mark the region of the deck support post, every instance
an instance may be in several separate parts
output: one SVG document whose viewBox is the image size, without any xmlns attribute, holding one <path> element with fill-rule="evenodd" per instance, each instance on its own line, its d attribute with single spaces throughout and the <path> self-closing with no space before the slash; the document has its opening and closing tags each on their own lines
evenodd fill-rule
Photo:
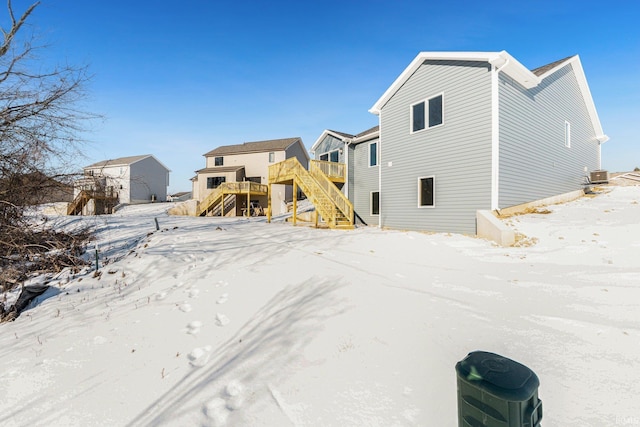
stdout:
<svg viewBox="0 0 640 427">
<path fill-rule="evenodd" d="M 297 217 L 297 190 L 298 192 L 297 186 L 297 182 L 294 178 L 293 185 L 293 222 L 292 220 L 293 225 L 296 225 Z"/>
<path fill-rule="evenodd" d="M 268 202 L 267 209 L 267 222 L 270 223 L 271 221 L 271 200 L 272 188 L 272 184 L 270 183 L 268 184 L 267 201 Z"/>
</svg>

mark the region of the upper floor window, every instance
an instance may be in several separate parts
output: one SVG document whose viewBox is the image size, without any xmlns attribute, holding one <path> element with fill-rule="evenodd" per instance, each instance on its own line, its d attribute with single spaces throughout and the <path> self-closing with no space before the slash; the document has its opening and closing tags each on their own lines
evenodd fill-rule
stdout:
<svg viewBox="0 0 640 427">
<path fill-rule="evenodd" d="M 423 101 L 411 105 L 411 133 L 416 132 L 443 124 L 443 95 L 441 94 Z"/>
<path fill-rule="evenodd" d="M 217 166 L 223 166 L 223 157 L 215 157 L 214 160 L 214 165 Z"/>
<path fill-rule="evenodd" d="M 570 148 L 571 146 L 571 125 L 569 122 L 565 121 L 564 128 L 564 143 L 566 147 Z"/>
<path fill-rule="evenodd" d="M 269 152 L 268 157 L 269 164 L 270 163 L 274 163 L 275 161 L 275 152 Z"/>
<path fill-rule="evenodd" d="M 207 177 L 207 189 L 214 189 L 226 181 L 226 177 Z"/>
<path fill-rule="evenodd" d="M 320 155 L 320 160 L 322 161 L 339 162 L 339 150 L 335 150 L 330 152 L 326 153 Z"/>
<path fill-rule="evenodd" d="M 369 144 L 369 165 L 370 167 L 379 165 L 378 164 L 378 146 L 377 142 L 373 142 Z"/>
</svg>

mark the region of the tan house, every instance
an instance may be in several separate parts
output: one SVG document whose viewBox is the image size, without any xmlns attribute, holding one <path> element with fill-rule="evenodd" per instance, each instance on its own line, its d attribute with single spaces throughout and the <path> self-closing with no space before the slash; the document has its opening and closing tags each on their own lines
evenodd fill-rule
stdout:
<svg viewBox="0 0 640 427">
<path fill-rule="evenodd" d="M 212 215 L 235 216 L 245 215 L 248 205 L 252 214 L 252 207 L 257 207 L 256 213 L 268 207 L 268 194 L 269 166 L 287 159 L 296 158 L 306 168 L 309 162 L 309 156 L 300 137 L 249 142 L 241 144 L 222 146 L 204 154 L 206 161 L 205 168 L 196 171 L 196 175 L 192 180 L 192 194 L 194 199 L 198 201 L 196 215 Z M 271 186 L 271 213 L 276 216 L 287 212 L 286 203 L 293 199 L 293 188 L 288 185 L 276 184 Z"/>
</svg>

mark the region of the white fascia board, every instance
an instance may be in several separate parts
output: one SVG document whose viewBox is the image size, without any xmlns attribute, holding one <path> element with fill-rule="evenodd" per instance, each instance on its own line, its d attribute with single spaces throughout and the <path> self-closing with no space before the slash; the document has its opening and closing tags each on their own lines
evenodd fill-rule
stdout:
<svg viewBox="0 0 640 427">
<path fill-rule="evenodd" d="M 540 76 L 541 80 L 553 74 L 560 69 L 570 64 L 571 64 L 586 107 L 597 139 L 601 144 L 609 140 L 608 136 L 604 134 L 587 81 L 579 56 L 580 55 L 576 55 Z"/>
<path fill-rule="evenodd" d="M 541 78 L 537 76 L 518 61 L 512 56 L 505 51 L 501 51 L 497 56 L 491 59 L 488 59 L 488 62 L 495 66 L 510 77 L 523 86 L 528 89 L 535 87 L 540 84 Z"/>
<path fill-rule="evenodd" d="M 538 77 L 505 51 L 500 52 L 420 52 L 409 65 L 392 84 L 385 92 L 382 96 L 369 110 L 370 113 L 378 115 L 383 107 L 389 100 L 422 64 L 426 60 L 445 60 L 468 61 L 486 61 L 498 68 L 527 88 L 535 87 L 541 81 Z"/>
<path fill-rule="evenodd" d="M 362 136 L 358 138 L 355 138 L 348 142 L 348 144 L 355 144 L 378 138 L 380 133 L 379 130 L 378 131 L 372 132 Z"/>
<path fill-rule="evenodd" d="M 350 139 L 346 138 L 343 136 L 329 130 L 324 130 L 322 134 L 319 137 L 314 143 L 309 151 L 314 155 L 318 145 L 323 141 L 326 136 L 332 136 L 338 139 L 343 141 L 345 143 L 349 143 Z"/>
</svg>

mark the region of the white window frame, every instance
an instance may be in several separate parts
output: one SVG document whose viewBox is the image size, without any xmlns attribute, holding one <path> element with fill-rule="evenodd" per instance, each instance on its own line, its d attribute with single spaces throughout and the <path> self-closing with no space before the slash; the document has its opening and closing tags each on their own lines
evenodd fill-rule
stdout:
<svg viewBox="0 0 640 427">
<path fill-rule="evenodd" d="M 410 119 L 409 124 L 410 134 L 420 133 L 426 130 L 436 128 L 445 125 L 445 110 L 444 106 L 445 102 L 444 91 L 439 93 L 428 97 L 414 103 L 410 105 Z M 440 96 L 442 97 L 442 112 L 441 110 L 442 118 L 442 122 L 439 124 L 433 126 L 429 126 L 429 101 Z M 425 106 L 424 111 L 424 122 L 425 128 L 417 130 L 413 131 L 413 118 L 414 106 L 419 104 L 423 102 Z"/>
<path fill-rule="evenodd" d="M 373 141 L 375 142 L 370 142 L 368 145 L 368 167 L 378 167 L 379 165 L 379 146 L 378 141 Z M 374 145 L 372 144 L 376 144 L 376 163 L 372 165 L 371 158 L 371 145 Z"/>
<path fill-rule="evenodd" d="M 374 190 L 376 191 L 370 191 L 370 197 L 369 199 L 370 203 L 370 207 L 369 212 L 370 216 L 376 216 L 376 217 L 380 215 L 380 191 L 378 190 Z M 378 213 L 376 214 L 373 213 L 373 195 L 374 193 L 378 193 Z"/>
<path fill-rule="evenodd" d="M 565 120 L 564 125 L 564 143 L 565 147 L 570 148 L 571 148 L 571 123 Z"/>
<path fill-rule="evenodd" d="M 275 152 L 269 152 L 268 155 L 268 162 L 270 163 L 274 163 L 275 161 Z"/>
<path fill-rule="evenodd" d="M 428 176 L 422 176 L 417 178 L 417 207 L 420 209 L 431 209 L 435 208 L 436 204 L 435 189 L 436 191 L 436 182 L 435 175 Z M 433 205 L 421 205 L 421 179 L 427 179 L 430 178 L 433 180 Z"/>
<path fill-rule="evenodd" d="M 332 163 L 340 163 L 340 149 L 335 149 L 323 153 L 319 155 L 319 159 L 322 161 L 326 161 L 331 162 L 331 153 L 337 152 L 338 154 L 338 161 Z M 325 155 L 327 156 L 327 160 L 321 160 L 322 155 L 323 156 Z"/>
</svg>

